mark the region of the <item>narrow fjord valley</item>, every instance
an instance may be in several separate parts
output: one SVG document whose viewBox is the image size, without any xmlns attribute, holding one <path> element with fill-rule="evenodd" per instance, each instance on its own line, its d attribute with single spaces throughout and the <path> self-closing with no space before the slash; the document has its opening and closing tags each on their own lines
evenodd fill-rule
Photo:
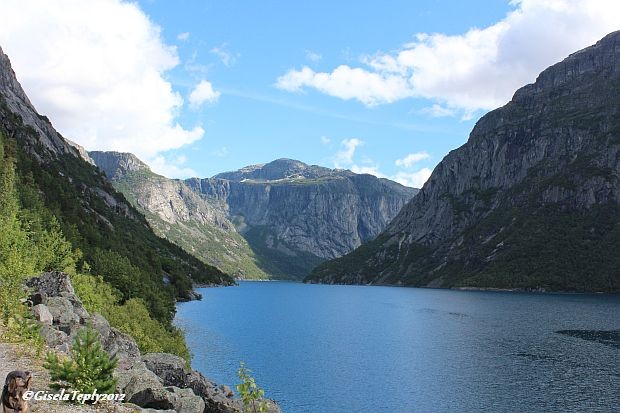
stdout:
<svg viewBox="0 0 620 413">
<path fill-rule="evenodd" d="M 233 53 L 227 41 L 215 43 L 202 31 L 211 16 L 240 15 L 252 6 L 204 4 L 166 5 L 156 2 L 102 0 L 96 8 L 75 3 L 58 14 L 48 5 L 29 6 L 33 19 L 20 19 L 8 5 L 0 5 L 0 44 L 11 43 L 11 53 L 0 50 L 0 381 L 7 377 L 1 400 L 3 412 L 339 413 L 616 411 L 620 405 L 617 364 L 620 341 L 620 31 L 603 16 L 620 16 L 620 7 L 597 14 L 595 2 L 583 9 L 569 2 L 510 2 L 506 17 L 494 25 L 461 35 L 420 34 L 396 52 L 362 55 L 360 69 L 346 43 L 321 54 L 303 48 L 307 65 L 288 71 L 261 93 L 213 84 L 206 80 L 222 69 L 265 82 L 251 52 Z M 586 25 L 569 40 L 534 32 L 548 57 L 532 62 L 518 54 L 536 45 L 519 37 L 541 24 L 527 20 L 533 12 L 553 21 Z M 41 45 L 58 32 L 69 33 L 65 42 L 54 40 L 52 58 L 43 53 L 15 64 L 15 27 L 36 31 L 30 20 L 46 29 Z M 165 16 L 184 11 L 184 25 L 201 16 L 192 32 L 175 30 L 175 46 L 163 43 L 166 32 L 152 22 L 161 7 Z M 60 392 L 123 395 L 123 402 L 84 403 L 23 397 L 29 393 L 56 394 Z M 92 79 L 85 63 L 73 79 L 61 69 L 79 40 L 87 42 L 86 57 L 97 62 Z M 275 33 L 270 41 L 282 48 L 283 21 L 265 25 L 261 19 L 252 36 L 237 37 L 237 45 Z M 445 138 L 466 125 L 469 138 L 448 140 L 454 149 L 428 152 L 415 145 Z M 121 31 L 62 20 L 80 10 L 89 17 L 94 10 L 103 23 L 120 22 Z M 493 67 L 486 80 L 457 83 L 459 77 L 488 57 Z M 145 138 L 124 112 L 140 102 L 146 96 L 144 129 L 155 136 Z M 283 4 L 278 7 L 292 24 L 301 25 L 310 11 Z M 106 83 L 115 71 L 125 74 L 148 62 L 154 64 L 125 82 Z M 524 80 L 510 99 L 496 98 L 512 77 Z M 447 76 L 433 93 L 433 76 L 417 76 L 427 62 L 435 62 L 432 75 Z M 432 14 L 412 5 L 405 24 L 419 13 L 417 25 L 433 20 Z M 398 18 L 382 4 L 370 8 L 396 28 Z M 125 53 L 117 54 L 99 43 L 110 31 Z M 340 33 L 352 14 L 349 9 L 334 28 L 322 20 L 325 33 Z M 323 65 L 336 54 L 347 61 L 328 73 Z M 161 100 L 170 103 L 162 124 L 153 114 Z M 552 53 L 552 43 L 578 45 L 568 54 Z M 416 104 L 398 113 L 384 109 L 400 100 Z M 134 138 L 159 149 L 148 150 L 126 143 Z M 342 100 L 342 106 L 318 99 L 315 92 Z M 303 143 L 312 134 L 323 155 Z M 192 118 L 201 120 L 191 132 L 181 124 Z M 232 117 L 215 107 L 222 95 L 221 106 L 232 105 Z M 379 36 L 372 35 L 361 50 L 368 52 Z M 467 50 L 484 45 L 482 54 L 467 57 Z M 593 37 L 593 23 L 610 34 Z M 205 147 L 195 132 L 208 128 Z M 215 144 L 219 134 L 235 152 Z M 279 51 L 276 46 L 269 54 L 280 66 Z M 474 123 L 469 118 L 498 105 Z M 69 129 L 85 119 L 93 126 Z M 484 105 L 470 103 L 487 92 Z M 289 100 L 270 92 L 297 94 Z M 362 112 L 344 110 L 353 102 Z M 108 17 L 103 10 L 120 5 Z M 217 63 L 200 60 L 208 53 Z M 453 98 L 466 89 L 466 99 Z"/>
<path fill-rule="evenodd" d="M 340 257 L 378 235 L 417 191 L 386 179 L 380 179 L 370 175 L 309 165 L 291 159 L 279 159 L 266 164 L 248 166 L 238 171 L 222 173 L 206 179 L 192 178 L 184 180 L 172 180 L 153 173 L 147 166 L 133 155 L 113 152 L 88 152 L 95 163 L 138 210 L 143 213 L 156 232 L 207 263 L 240 279 L 303 279 L 317 265 L 325 260 Z"/>
<path fill-rule="evenodd" d="M 551 291 L 620 291 L 620 168 L 620 32 L 613 32 L 594 45 L 572 55 L 542 72 L 534 83 L 519 89 L 508 104 L 487 114 L 478 121 L 466 144 L 448 154 L 437 167 L 418 195 L 409 203 L 377 238 L 344 257 L 320 265 L 306 281 L 312 282 L 356 284 L 390 284 L 435 287 L 477 287 L 511 289 L 543 289 Z"/>
</svg>

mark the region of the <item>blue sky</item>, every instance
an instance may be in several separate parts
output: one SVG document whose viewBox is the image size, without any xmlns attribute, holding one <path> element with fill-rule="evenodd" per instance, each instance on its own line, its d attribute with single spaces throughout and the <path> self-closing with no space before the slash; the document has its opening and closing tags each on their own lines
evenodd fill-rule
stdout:
<svg viewBox="0 0 620 413">
<path fill-rule="evenodd" d="M 11 59 L 19 79 L 38 110 L 48 116 L 62 134 L 90 149 L 133 151 L 157 171 L 170 177 L 205 176 L 283 157 L 387 177 L 412 186 L 421 186 L 433 168 L 448 152 L 464 143 L 476 120 L 487 111 L 507 102 L 518 87 L 533 80 L 542 69 L 620 27 L 620 6 L 612 0 L 554 0 L 476 1 L 438 0 L 412 1 L 315 1 L 311 2 L 253 1 L 180 1 L 144 0 L 137 3 L 114 0 L 75 1 L 5 0 L 0 5 L 0 14 L 6 16 L 0 28 L 0 44 Z"/>
<path fill-rule="evenodd" d="M 316 70 L 330 70 L 343 63 L 355 64 L 363 57 L 380 51 L 400 48 L 419 32 L 440 32 L 459 34 L 471 28 L 489 25 L 503 18 L 510 7 L 505 1 L 482 2 L 438 1 L 343 2 L 323 1 L 308 2 L 254 1 L 201 2 L 181 1 L 171 7 L 170 2 L 144 1 L 140 6 L 161 27 L 167 43 L 176 44 L 182 61 L 193 60 L 204 67 L 206 73 L 190 71 L 182 65 L 170 72 L 170 80 L 186 95 L 204 75 L 221 94 L 217 103 L 203 105 L 199 111 L 185 111 L 183 119 L 189 126 L 199 120 L 206 127 L 205 139 L 178 153 L 187 156 L 187 164 L 202 176 L 283 157 L 298 159 L 304 162 L 332 167 L 336 165 L 337 152 L 343 150 L 341 141 L 356 138 L 364 143 L 355 150 L 353 161 L 360 166 L 375 167 L 388 176 L 397 172 L 395 161 L 410 153 L 427 152 L 430 157 L 417 163 L 416 168 L 432 168 L 450 150 L 464 143 L 475 119 L 463 121 L 458 117 L 435 118 L 419 111 L 433 103 L 427 100 L 407 100 L 370 108 L 357 101 L 346 101 L 311 90 L 304 93 L 291 93 L 275 88 L 276 79 L 291 69 L 308 65 Z M 231 56 L 228 65 L 216 51 L 224 52 Z M 190 33 L 186 41 L 178 41 L 177 36 L 182 33 Z"/>
</svg>

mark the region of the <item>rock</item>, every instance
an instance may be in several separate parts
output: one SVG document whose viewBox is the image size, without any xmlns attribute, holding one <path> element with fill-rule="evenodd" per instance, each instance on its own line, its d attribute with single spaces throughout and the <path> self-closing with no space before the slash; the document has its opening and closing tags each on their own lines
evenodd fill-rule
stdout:
<svg viewBox="0 0 620 413">
<path fill-rule="evenodd" d="M 38 292 L 33 294 L 29 297 L 31 304 L 31 305 L 35 306 L 39 304 L 46 304 L 47 302 L 47 294 Z"/>
<path fill-rule="evenodd" d="M 185 294 L 179 297 L 178 301 L 182 302 L 193 301 L 197 300 L 198 301 L 203 299 L 202 294 L 199 293 L 193 290 L 192 290 L 185 292 Z"/>
<path fill-rule="evenodd" d="M 172 409 L 172 403 L 164 404 L 163 393 L 166 393 L 161 380 L 152 372 L 145 367 L 143 363 L 136 363 L 131 369 L 120 372 L 117 371 L 116 375 L 118 380 L 117 387 L 118 392 L 126 394 L 126 400 L 139 406 L 144 407 L 149 407 L 161 409 Z M 154 405 L 148 403 L 155 403 L 155 399 L 159 401 Z"/>
<path fill-rule="evenodd" d="M 186 361 L 182 358 L 178 356 L 166 353 L 150 353 L 143 356 L 142 359 L 148 369 L 162 379 L 164 385 L 168 386 L 187 387 L 187 377 L 191 371 L 186 368 Z"/>
<path fill-rule="evenodd" d="M 544 70 L 533 83 L 520 88 L 506 105 L 486 114 L 477 122 L 465 144 L 447 154 L 434 170 L 422 189 L 398 214 L 374 241 L 340 259 L 317 266 L 307 282 L 354 284 L 395 284 L 442 287 L 463 286 L 513 288 L 551 288 L 557 290 L 602 291 L 620 291 L 620 253 L 594 251 L 590 245 L 618 245 L 617 227 L 620 198 L 620 88 L 620 30 L 606 36 L 594 45 L 572 54 L 562 61 Z"/>
<path fill-rule="evenodd" d="M 41 328 L 40 333 L 49 347 L 55 348 L 64 344 L 69 344 L 70 340 L 69 336 L 64 332 L 56 329 L 52 326 L 48 325 L 43 325 Z"/>
<path fill-rule="evenodd" d="M 36 319 L 43 324 L 52 326 L 53 321 L 53 316 L 47 306 L 43 304 L 37 304 L 31 309 Z"/>
<path fill-rule="evenodd" d="M 142 357 L 145 366 L 162 380 L 164 385 L 191 389 L 195 395 L 200 396 L 204 402 L 206 407 L 206 412 L 223 413 L 237 413 L 243 410 L 242 400 L 233 398 L 234 394 L 228 386 L 222 385 L 218 385 L 212 381 L 206 378 L 200 373 L 187 368 L 185 360 L 180 357 L 174 355 L 163 353 L 149 353 Z M 279 406 L 274 401 L 268 400 L 269 412 L 276 413 L 280 411 Z"/>
<path fill-rule="evenodd" d="M 234 397 L 234 392 L 226 385 L 220 385 L 219 388 L 227 398 L 231 398 Z"/>
<path fill-rule="evenodd" d="M 74 312 L 73 306 L 70 300 L 65 297 L 61 297 L 49 296 L 47 306 L 53 317 L 53 324 L 66 333 L 72 335 L 79 330 L 80 322 L 80 317 L 76 314 Z"/>
<path fill-rule="evenodd" d="M 303 277 L 315 265 L 323 260 L 340 256 L 376 236 L 416 193 L 418 189 L 408 188 L 394 182 L 369 175 L 305 164 L 292 159 L 279 159 L 264 165 L 253 165 L 234 172 L 223 173 L 212 178 L 179 180 L 168 179 L 145 171 L 143 164 L 132 155 L 113 152 L 90 152 L 90 156 L 112 181 L 147 217 L 150 223 L 172 241 L 204 260 L 241 279 L 249 274 L 266 277 L 265 272 L 255 264 L 254 255 L 262 248 L 269 251 L 265 256 L 280 272 L 292 277 Z M 282 258 L 282 262 L 296 265 L 280 265 L 274 255 Z M 250 231 L 254 235 L 246 240 L 242 236 Z M 187 295 L 184 300 L 197 299 Z"/>
<path fill-rule="evenodd" d="M 174 404 L 174 409 L 179 413 L 203 413 L 206 407 L 205 403 L 201 397 L 196 395 L 191 389 L 183 389 L 176 387 L 172 386 L 165 389 L 177 396 L 176 401 Z"/>
<path fill-rule="evenodd" d="M 42 273 L 39 277 L 34 277 L 26 281 L 26 285 L 36 291 L 36 292 L 45 294 L 50 297 L 55 296 L 59 296 L 63 292 L 69 293 L 74 295 L 75 293 L 70 281 L 69 275 L 62 272 L 55 271 L 51 272 Z"/>
</svg>

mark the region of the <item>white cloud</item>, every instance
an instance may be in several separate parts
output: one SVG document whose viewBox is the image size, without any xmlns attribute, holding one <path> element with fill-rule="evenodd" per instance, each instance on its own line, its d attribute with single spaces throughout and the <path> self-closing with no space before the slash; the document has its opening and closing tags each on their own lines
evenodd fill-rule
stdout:
<svg viewBox="0 0 620 413">
<path fill-rule="evenodd" d="M 234 65 L 239 55 L 231 52 L 227 49 L 228 45 L 225 43 L 221 45 L 213 48 L 209 52 L 217 56 L 220 60 L 226 67 L 230 67 Z"/>
<path fill-rule="evenodd" d="M 178 65 L 179 61 L 175 48 L 164 43 L 158 27 L 142 12 L 136 3 L 128 3 L 117 0 L 92 0 L 85 2 L 66 0 L 49 1 L 41 0 L 3 0 L 0 4 L 0 43 L 11 59 L 15 71 L 31 100 L 40 112 L 49 116 L 57 129 L 64 135 L 90 150 L 114 150 L 132 152 L 144 160 L 155 159 L 160 152 L 185 146 L 201 138 L 205 131 L 198 125 L 188 129 L 178 123 L 177 117 L 184 101 L 164 76 L 167 71 Z"/>
<path fill-rule="evenodd" d="M 182 32 L 177 35 L 177 39 L 181 41 L 185 41 L 189 39 L 190 33 L 188 32 Z"/>
<path fill-rule="evenodd" d="M 353 164 L 353 159 L 356 149 L 365 143 L 361 140 L 356 138 L 349 138 L 351 139 L 346 139 L 341 142 L 342 149 L 335 154 L 334 161 L 334 166 L 337 168 L 345 168 Z"/>
<path fill-rule="evenodd" d="M 297 70 L 291 70 L 277 80 L 276 86 L 284 90 L 298 92 L 310 87 L 326 94 L 344 99 L 356 99 L 368 106 L 388 103 L 413 96 L 435 100 L 443 104 L 431 110 L 431 114 L 448 115 L 444 109 L 461 109 L 467 118 L 478 109 L 491 109 L 507 102 L 518 87 L 533 81 L 539 72 L 573 52 L 592 44 L 606 34 L 620 28 L 620 3 L 616 0 L 512 0 L 513 9 L 503 20 L 482 29 L 473 28 L 460 35 L 432 34 L 416 34 L 415 40 L 393 53 L 381 53 L 362 59 L 367 68 L 355 68 L 343 65 L 330 72 L 315 72 L 307 67 Z"/>
<path fill-rule="evenodd" d="M 210 82 L 206 80 L 201 80 L 195 87 L 191 92 L 189 96 L 189 100 L 191 107 L 195 109 L 199 108 L 202 104 L 207 103 L 213 103 L 217 102 L 221 94 L 220 92 L 214 90 L 213 86 Z"/>
<path fill-rule="evenodd" d="M 183 178 L 196 177 L 197 173 L 193 169 L 183 166 L 187 159 L 183 156 L 179 156 L 175 159 L 170 160 L 163 155 L 158 155 L 145 161 L 150 165 L 152 171 L 161 175 L 171 178 Z"/>
<path fill-rule="evenodd" d="M 315 63 L 321 60 L 322 60 L 322 56 L 319 54 L 310 50 L 306 50 L 305 53 L 305 55 L 306 59 L 313 63 Z"/>
<path fill-rule="evenodd" d="M 360 68 L 352 68 L 346 65 L 340 65 L 331 73 L 317 72 L 306 66 L 299 70 L 292 70 L 277 79 L 276 87 L 283 90 L 294 92 L 301 92 L 307 87 L 313 88 L 323 93 L 346 100 L 355 99 L 370 107 L 386 103 L 390 103 L 413 95 L 406 79 L 399 75 L 374 73 Z"/>
<path fill-rule="evenodd" d="M 396 166 L 408 168 L 412 167 L 416 163 L 422 161 L 422 160 L 430 158 L 430 156 L 427 152 L 423 151 L 421 152 L 411 153 L 401 159 L 397 159 L 395 162 Z"/>
<path fill-rule="evenodd" d="M 321 136 L 320 138 L 321 142 L 323 145 L 327 145 L 331 143 L 331 139 L 329 137 L 325 136 Z"/>
<path fill-rule="evenodd" d="M 419 170 L 414 172 L 409 172 L 401 171 L 397 172 L 395 176 L 391 177 L 391 179 L 403 185 L 416 188 L 421 188 L 431 175 L 432 174 L 432 170 L 428 168 L 423 168 Z"/>
<path fill-rule="evenodd" d="M 451 117 L 456 115 L 457 111 L 456 109 L 440 105 L 441 104 L 433 104 L 432 106 L 424 108 L 419 112 L 427 114 L 433 117 L 439 118 L 444 117 Z"/>
<path fill-rule="evenodd" d="M 424 168 L 414 171 L 399 170 L 393 175 L 389 175 L 380 171 L 380 166 L 371 159 L 363 156 L 361 165 L 355 162 L 355 151 L 365 143 L 361 140 L 356 138 L 351 138 L 341 141 L 341 150 L 336 153 L 333 159 L 335 168 L 348 169 L 354 173 L 374 175 L 379 178 L 386 178 L 402 184 L 406 186 L 421 188 L 426 181 L 430 176 L 432 171 L 428 168 Z M 395 161 L 395 165 L 402 167 L 409 168 L 417 162 L 430 157 L 427 152 L 419 152 L 410 154 L 403 158 Z"/>
</svg>

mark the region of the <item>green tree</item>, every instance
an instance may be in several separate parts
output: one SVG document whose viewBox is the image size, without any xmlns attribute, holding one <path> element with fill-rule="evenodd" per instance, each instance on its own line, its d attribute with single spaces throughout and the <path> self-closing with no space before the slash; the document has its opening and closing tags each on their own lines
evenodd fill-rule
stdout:
<svg viewBox="0 0 620 413">
<path fill-rule="evenodd" d="M 98 338 L 98 333 L 89 326 L 80 330 L 76 336 L 71 351 L 71 358 L 61 360 L 56 353 L 48 352 L 44 366 L 50 373 L 52 383 L 50 387 L 54 389 L 68 389 L 87 394 L 95 392 L 99 394 L 106 393 L 114 393 L 117 381 L 113 376 L 113 372 L 117 364 L 116 358 L 108 355 L 102 348 Z"/>
<path fill-rule="evenodd" d="M 253 413 L 262 412 L 267 412 L 267 404 L 264 398 L 264 390 L 258 387 L 255 380 L 251 375 L 252 371 L 246 368 L 244 362 L 240 362 L 240 366 L 237 372 L 237 374 L 241 381 L 241 383 L 236 386 L 236 388 L 244 404 L 246 411 L 250 408 Z"/>
</svg>

